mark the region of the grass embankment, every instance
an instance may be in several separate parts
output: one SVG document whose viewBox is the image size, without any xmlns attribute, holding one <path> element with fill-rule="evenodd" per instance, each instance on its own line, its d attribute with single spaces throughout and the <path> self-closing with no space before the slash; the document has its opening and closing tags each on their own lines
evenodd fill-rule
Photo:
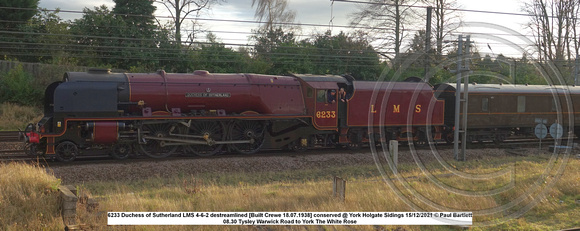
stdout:
<svg viewBox="0 0 580 231">
<path fill-rule="evenodd" d="M 58 202 L 59 194 L 57 190 L 60 183 L 54 176 L 47 174 L 44 168 L 29 164 L 15 163 L 0 163 L 0 230 L 50 230 L 65 229 L 60 214 Z"/>
<path fill-rule="evenodd" d="M 320 227 L 316 226 L 272 226 L 266 227 L 244 226 L 205 226 L 201 227 L 179 226 L 172 227 L 144 226 L 107 226 L 106 211 L 125 212 L 133 211 L 150 212 L 172 211 L 176 212 L 215 211 L 413 211 L 411 207 L 403 200 L 385 183 L 374 165 L 352 166 L 270 172 L 252 172 L 236 171 L 165 177 L 160 176 L 143 179 L 123 181 L 124 176 L 118 176 L 118 180 L 86 182 L 80 186 L 82 194 L 87 194 L 99 201 L 98 211 L 88 212 L 79 204 L 78 213 L 80 222 L 96 230 L 255 230 L 389 230 L 397 227 L 357 226 L 353 227 L 341 226 Z M 478 175 L 491 173 L 489 179 L 472 179 L 456 176 L 433 162 L 424 167 L 434 175 L 430 181 L 415 164 L 401 164 L 399 170 L 412 194 L 403 188 L 404 184 L 397 180 L 393 183 L 409 202 L 414 202 L 424 211 L 475 211 L 473 230 L 553 230 L 580 226 L 580 170 L 580 159 L 572 158 L 566 162 L 560 158 L 549 159 L 547 154 L 531 154 L 525 157 L 507 156 L 486 161 L 448 162 L 453 169 Z M 0 212 L 0 230 L 52 230 L 61 229 L 62 225 L 57 209 L 57 195 L 54 190 L 60 181 L 37 167 L 21 164 L 2 164 L 0 168 Z M 332 197 L 332 186 L 331 177 L 336 175 L 347 179 L 345 203 Z M 402 226 L 407 230 L 456 230 L 459 228 L 446 226 Z M 418 200 L 422 197 L 433 203 L 429 205 Z M 496 174 L 502 169 L 508 169 L 506 174 Z M 477 195 L 466 195 L 470 192 L 485 192 Z M 497 192 L 492 191 L 497 188 L 504 189 Z"/>
<path fill-rule="evenodd" d="M 100 200 L 100 211 L 140 211 L 144 212 L 161 211 L 181 212 L 186 211 L 413 211 L 402 199 L 384 183 L 375 166 L 351 166 L 345 167 L 279 172 L 246 173 L 242 172 L 201 174 L 194 176 L 176 176 L 170 179 L 158 177 L 135 181 L 95 182 L 86 183 L 80 186 Z M 508 157 L 484 163 L 475 161 L 461 162 L 450 162 L 454 169 L 479 175 L 492 172 L 490 179 L 471 179 L 455 176 L 443 168 L 438 169 L 433 165 L 425 167 L 434 174 L 434 180 L 445 183 L 437 184 L 425 177 L 415 165 L 401 165 L 400 172 L 413 192 L 409 193 L 398 180 L 393 183 L 410 202 L 415 202 L 424 211 L 439 211 L 438 207 L 445 211 L 475 211 L 474 224 L 487 226 L 473 226 L 472 230 L 553 230 L 580 226 L 580 170 L 580 159 L 570 159 L 563 172 L 556 168 L 564 161 L 560 159 L 549 160 L 544 154 L 527 157 Z M 346 203 L 332 197 L 332 183 L 331 178 L 334 174 L 347 178 Z M 104 214 L 98 216 L 87 213 L 80 215 L 84 223 L 99 224 L 96 228 L 106 229 L 107 218 Z M 188 230 L 193 227 L 180 226 L 172 227 L 140 226 L 130 227 L 122 226 L 116 228 L 127 230 L 148 230 L 157 229 Z M 257 230 L 252 226 L 209 226 L 197 228 L 203 230 Z M 271 226 L 266 230 L 320 230 L 318 226 Z M 407 230 L 457 230 L 457 227 L 441 226 L 433 227 L 417 226 L 403 226 Z M 326 230 L 353 230 L 352 226 L 321 227 Z M 432 202 L 435 208 L 418 201 L 421 196 Z M 372 226 L 356 226 L 355 230 L 377 230 Z M 497 178 L 495 172 L 502 169 L 508 169 L 507 173 Z M 483 195 L 465 195 L 471 192 L 484 192 Z M 555 166 L 546 170 L 551 162 Z M 390 230 L 398 227 L 383 227 Z M 492 191 L 498 188 L 503 189 L 498 192 Z M 458 190 L 462 193 L 455 193 L 451 190 Z"/>
<path fill-rule="evenodd" d="M 28 123 L 37 123 L 42 117 L 42 112 L 37 108 L 29 106 L 21 106 L 7 102 L 0 104 L 0 131 L 15 131 L 19 129 L 24 129 Z"/>
</svg>

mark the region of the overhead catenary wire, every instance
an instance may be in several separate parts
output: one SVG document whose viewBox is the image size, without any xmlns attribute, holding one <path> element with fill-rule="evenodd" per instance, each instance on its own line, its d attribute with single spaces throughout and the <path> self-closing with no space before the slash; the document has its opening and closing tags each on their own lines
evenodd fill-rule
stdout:
<svg viewBox="0 0 580 231">
<path fill-rule="evenodd" d="M 33 32 L 5 31 L 0 31 L 0 35 L 5 34 L 29 35 L 40 36 L 55 37 L 54 40 L 59 42 L 57 43 L 45 43 L 48 39 L 43 40 L 44 43 L 39 43 L 36 45 L 43 46 L 53 46 L 51 45 L 59 46 L 67 44 L 65 40 L 63 43 L 62 37 L 90 39 L 106 39 L 110 41 L 114 40 L 118 42 L 121 42 L 125 40 L 132 41 L 141 41 L 156 42 L 161 41 L 156 39 L 137 38 L 125 37 L 97 36 L 92 36 L 68 34 L 57 34 Z M 139 49 L 154 49 L 179 51 L 181 49 L 175 48 L 147 47 L 125 47 L 105 46 L 101 46 L 104 48 L 116 48 Z M 23 38 L 17 38 L 19 42 L 10 42 L 5 40 L 10 39 L 16 39 L 11 37 L 0 37 L 0 42 L 5 43 L 21 44 L 25 44 L 20 40 Z M 305 47 L 284 47 L 287 49 L 296 49 L 319 50 L 325 50 L 329 48 Z M 243 43 L 219 43 L 220 45 L 233 46 L 244 46 L 253 47 L 254 45 Z M 336 48 L 332 51 L 341 51 L 362 52 L 366 52 L 366 50 L 349 49 L 344 49 Z M 199 45 L 212 45 L 212 43 L 207 42 L 195 41 L 194 44 Z M 90 46 L 92 45 L 70 44 L 68 46 Z M 535 44 L 515 44 L 517 45 L 526 46 L 533 45 Z M 505 44 L 499 43 L 487 42 L 490 44 L 503 45 Z M 35 43 L 25 43 L 28 45 L 35 45 Z"/>
<path fill-rule="evenodd" d="M 531 17 L 535 14 L 510 12 L 492 11 L 445 7 L 443 9 L 452 11 L 478 13 L 493 14 L 517 16 L 522 16 Z M 245 23 L 258 24 L 266 23 L 264 21 L 248 20 L 218 19 L 213 18 L 191 17 L 185 17 L 184 20 L 194 20 L 205 21 L 224 22 Z M 336 2 L 354 3 L 361 4 L 368 4 L 393 6 L 394 4 L 383 2 L 380 3 L 376 2 L 349 0 L 330 0 L 332 5 Z M 303 26 L 324 27 L 328 27 L 329 25 L 314 23 L 304 23 L 282 22 L 273 22 L 273 24 L 278 25 Z M 336 25 L 332 22 L 332 27 L 336 27 L 360 29 L 390 29 L 385 27 L 372 27 L 348 25 Z M 53 10 L 49 9 L 41 9 L 42 11 L 67 13 L 80 14 L 84 14 L 84 11 L 74 10 L 67 10 L 57 9 Z M 35 11 L 39 9 L 33 8 L 6 7 L 0 6 L 0 9 L 19 10 L 26 10 Z M 420 8 L 424 9 L 430 6 L 426 5 L 415 5 L 399 4 L 401 7 Z M 132 17 L 144 17 L 151 18 L 153 17 L 146 15 L 124 14 L 121 16 Z M 173 16 L 161 15 L 156 15 L 152 18 L 162 19 L 173 19 Z M 111 12 L 109 13 L 113 15 L 120 15 L 122 14 L 115 14 Z M 547 16 L 551 18 L 556 16 Z"/>
<path fill-rule="evenodd" d="M 496 14 L 501 15 L 520 16 L 524 16 L 528 17 L 535 16 L 535 15 L 527 13 L 506 12 L 496 11 L 492 11 L 478 10 L 470 9 L 456 8 L 444 7 L 443 9 L 451 11 L 466 12 L 475 13 Z M 331 1 L 350 3 L 366 4 L 381 5 L 393 6 L 396 4 L 392 4 L 385 2 L 382 3 L 365 1 L 350 0 L 333 0 Z M 413 8 L 420 8 L 425 9 L 429 7 L 430 6 L 424 5 L 415 5 L 399 4 L 399 6 Z M 554 16 L 550 16 L 548 17 L 555 18 L 555 16 Z"/>
<path fill-rule="evenodd" d="M 111 36 L 88 35 L 68 34 L 58 34 L 52 33 L 32 32 L 14 31 L 6 30 L 0 30 L 0 34 L 5 34 L 28 35 L 43 36 L 56 37 L 60 36 L 65 37 L 81 38 L 92 39 L 112 39 L 134 41 L 145 41 L 156 42 L 160 39 L 144 38 L 123 37 Z M 505 33 L 490 33 L 472 32 L 468 32 L 469 34 L 482 35 L 512 36 L 521 37 L 526 35 L 513 35 Z M 251 44 L 239 43 L 223 43 L 224 45 L 239 46 L 252 46 Z M 212 44 L 207 42 L 196 41 L 195 43 L 202 44 Z M 517 43 L 515 45 L 529 45 L 531 44 Z M 419 30 L 414 30 L 408 29 L 408 31 L 417 31 Z M 238 34 L 238 32 L 229 32 L 231 33 Z M 247 34 L 246 32 L 241 34 Z M 320 33 L 315 35 L 321 35 Z"/>
<path fill-rule="evenodd" d="M 242 23 L 255 24 L 261 24 L 266 23 L 265 21 L 249 20 L 242 20 L 210 18 L 194 17 L 185 17 L 184 20 L 194 20 L 203 21 L 222 22 Z M 328 27 L 328 25 L 315 23 L 306 23 L 284 22 L 273 22 L 274 25 L 293 26 L 299 26 L 322 27 Z M 333 25 L 333 27 L 349 28 L 360 29 L 387 29 L 389 28 L 375 27 L 360 26 L 342 25 Z M 44 11 L 55 12 L 62 12 L 83 14 L 83 11 L 65 10 L 54 10 L 44 9 Z M 136 17 L 141 17 L 150 18 L 152 17 L 144 15 L 124 14 L 115 14 L 111 12 L 110 14 L 115 15 L 121 16 Z M 0 7 L 0 9 L 21 10 L 36 10 L 38 9 L 30 8 L 6 7 Z M 172 16 L 161 15 L 157 15 L 153 18 L 162 19 L 173 19 Z"/>
<path fill-rule="evenodd" d="M 187 17 L 183 19 L 190 20 L 208 21 L 219 22 L 248 23 L 255 24 L 260 24 L 265 23 L 264 21 L 248 20 L 219 19 L 213 18 Z M 530 14 L 525 14 L 494 11 L 488 11 L 454 8 L 444 8 L 449 10 L 470 12 L 494 14 L 514 15 L 523 16 L 534 16 Z M 324 27 L 328 27 L 328 25 L 313 23 L 305 23 L 283 22 L 274 22 L 275 25 L 301 26 Z M 338 27 L 352 29 L 363 29 L 384 30 L 390 28 L 384 27 L 358 26 L 354 25 L 333 25 L 333 27 Z M 332 1 L 352 3 L 370 4 L 393 5 L 388 3 L 378 3 L 358 1 L 342 0 L 330 0 Z M 42 9 L 43 11 L 71 13 L 80 14 L 84 14 L 84 11 L 72 10 L 58 10 Z M 0 9 L 23 10 L 36 10 L 38 9 L 32 8 L 4 7 L 0 7 Z M 172 19 L 172 16 L 157 15 L 153 18 L 164 19 Z M 122 16 L 137 17 L 149 17 L 151 16 L 142 15 L 122 14 Z M 429 6 L 413 5 L 401 5 L 401 6 L 421 8 L 425 8 Z M 418 31 L 421 29 L 403 29 L 406 31 Z M 17 23 L 25 23 L 21 21 L 11 21 Z M 116 26 L 108 25 L 107 27 L 118 27 Z M 113 15 L 118 15 L 111 12 L 109 13 Z M 239 32 L 242 33 L 249 33 L 247 32 Z M 188 29 L 182 29 L 183 31 Z M 219 31 L 223 33 L 227 32 Z"/>
<path fill-rule="evenodd" d="M 159 41 L 154 39 L 140 38 L 115 37 L 105 36 L 83 36 L 88 39 L 113 39 L 144 42 L 152 42 Z M 190 17 L 189 20 L 211 21 L 218 22 L 252 23 L 256 24 L 263 23 L 255 20 L 242 20 L 220 19 L 214 19 L 195 17 Z M 180 50 L 173 48 L 152 47 L 154 48 L 140 47 L 132 47 L 100 46 L 104 49 L 110 48 L 141 49 L 155 49 L 159 51 L 172 52 Z M 14 31 L 14 33 L 28 33 L 28 35 L 49 36 L 61 36 L 73 38 L 79 38 L 78 35 L 39 33 L 34 34 L 27 32 Z M 328 25 L 313 23 L 275 23 L 279 25 L 306 26 L 319 27 L 328 27 Z M 339 27 L 353 29 L 385 29 L 382 27 L 357 26 L 337 25 L 333 25 L 333 27 Z M 228 42 L 219 44 L 227 46 L 250 47 L 255 47 L 251 44 L 243 43 Z M 454 10 L 481 13 L 511 14 L 512 13 L 473 10 L 459 9 L 451 9 Z M 57 12 L 79 14 L 83 14 L 85 11 L 65 10 L 59 10 Z M 38 9 L 26 8 L 0 7 L 0 9 L 27 10 L 36 10 Z M 185 44 L 205 45 L 211 43 L 198 42 L 200 41 L 188 42 L 184 41 Z M 53 44 L 39 43 L 38 46 L 54 45 L 55 46 L 62 46 L 62 43 L 54 42 Z M 219 31 L 225 33 L 249 35 L 253 33 L 245 32 L 229 32 Z M 360 3 L 366 3 L 368 2 L 341 0 L 336 0 L 337 2 Z M 378 53 L 385 54 L 394 54 L 394 52 L 379 49 Z M 170 16 L 155 16 L 155 18 L 166 19 L 170 19 Z M 300 47 L 288 48 L 286 49 L 314 49 L 312 48 Z M 345 49 L 343 50 L 358 52 L 356 51 L 364 52 L 363 50 Z M 134 17 L 148 17 L 150 16 L 136 15 L 127 15 Z M 515 14 L 513 15 L 527 16 L 531 16 L 528 14 Z M 406 31 L 419 31 L 416 29 L 406 29 Z M 498 33 L 496 35 L 502 35 L 509 36 L 511 35 Z M 422 8 L 427 6 L 409 6 L 412 7 L 418 7 Z M 77 49 L 82 49 L 84 48 L 78 45 Z M 0 31 L 0 34 L 8 32 L 6 31 Z M 55 12 L 58 10 L 46 10 L 49 11 Z M 295 57 L 300 57 L 300 54 L 296 54 Z M 111 25 L 107 25 L 107 27 L 115 27 Z M 327 49 L 325 48 L 314 48 L 315 49 Z M 520 44 L 523 45 L 531 45 L 529 44 Z M 204 31 L 196 31 L 200 33 Z M 340 58 L 340 56 L 334 56 Z M 343 58 L 349 56 L 343 56 Z M 30 45 L 35 45 L 31 43 Z M 276 55 L 276 53 L 271 54 Z"/>
</svg>

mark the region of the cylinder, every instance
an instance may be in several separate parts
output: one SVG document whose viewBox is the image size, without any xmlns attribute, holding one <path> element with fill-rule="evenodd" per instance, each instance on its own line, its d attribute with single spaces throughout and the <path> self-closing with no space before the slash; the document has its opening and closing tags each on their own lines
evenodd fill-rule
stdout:
<svg viewBox="0 0 580 231">
<path fill-rule="evenodd" d="M 102 144 L 109 144 L 117 142 L 119 137 L 119 128 L 124 128 L 124 123 L 120 122 L 93 122 L 87 124 L 88 128 L 92 130 L 91 136 L 91 140 L 95 143 Z"/>
</svg>

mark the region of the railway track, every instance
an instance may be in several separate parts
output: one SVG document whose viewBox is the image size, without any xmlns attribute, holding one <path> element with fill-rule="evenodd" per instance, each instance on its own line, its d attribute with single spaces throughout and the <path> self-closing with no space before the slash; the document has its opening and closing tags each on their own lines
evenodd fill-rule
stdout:
<svg viewBox="0 0 580 231">
<path fill-rule="evenodd" d="M 31 158 L 25 154 L 23 144 L 20 140 L 19 131 L 0 131 L 0 160 L 4 161 L 5 160 L 13 161 L 18 160 L 27 160 Z"/>
<path fill-rule="evenodd" d="M 33 157 L 27 155 L 24 151 L 24 146 L 22 142 L 18 142 L 18 132 L 0 132 L 0 134 L 16 134 L 16 139 L 12 138 L 8 135 L 6 141 L 0 141 L 0 161 L 37 160 L 37 157 Z M 515 152 L 511 149 L 516 149 L 524 147 L 533 147 L 539 144 L 537 140 L 526 138 L 507 140 L 503 143 L 499 144 L 495 144 L 492 142 L 474 143 L 468 145 L 468 149 L 477 149 L 496 148 L 510 150 L 509 153 Z M 308 150 L 303 153 L 297 152 L 278 150 L 265 150 L 249 156 L 256 157 L 264 156 L 291 155 L 311 155 L 331 153 L 342 152 L 357 152 L 357 150 L 348 150 L 340 149 L 326 148 L 324 149 Z M 100 150 L 88 150 L 81 154 L 77 160 L 83 159 L 92 162 L 97 160 L 102 161 L 106 159 L 115 160 L 109 157 L 106 149 Z M 232 153 L 226 153 L 208 157 L 200 157 L 193 155 L 184 155 L 176 152 L 172 157 L 183 158 L 223 158 L 242 157 L 243 155 Z M 145 161 L 149 160 L 156 161 L 165 159 L 152 159 L 142 155 L 132 155 L 131 159 L 135 161 Z M 435 145 L 437 150 L 444 150 L 453 149 L 453 145 L 440 142 Z M 554 140 L 544 140 L 543 147 L 547 148 L 550 144 L 553 145 Z M 428 144 L 427 146 L 418 146 L 414 149 L 421 150 L 425 150 L 431 148 Z M 400 144 L 400 148 L 406 149 L 408 146 L 404 144 Z M 360 151 L 368 150 L 368 147 L 363 147 Z M 521 154 L 517 152 L 512 154 Z M 38 157 L 39 158 L 44 159 L 44 157 Z M 377 150 L 381 149 L 379 146 Z"/>
<path fill-rule="evenodd" d="M 19 135 L 20 132 L 18 131 L 0 131 L 0 143 L 9 142 L 17 142 L 20 140 Z"/>
</svg>

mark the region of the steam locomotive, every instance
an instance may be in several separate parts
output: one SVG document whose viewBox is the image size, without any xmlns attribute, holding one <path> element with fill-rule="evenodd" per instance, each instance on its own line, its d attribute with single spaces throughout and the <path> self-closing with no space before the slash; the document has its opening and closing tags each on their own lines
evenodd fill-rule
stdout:
<svg viewBox="0 0 580 231">
<path fill-rule="evenodd" d="M 49 85 L 45 90 L 44 116 L 38 123 L 29 125 L 24 132 L 28 153 L 32 155 L 43 155 L 62 161 L 72 161 L 86 149 L 97 147 L 110 148 L 112 156 L 119 159 L 127 158 L 133 152 L 156 158 L 166 157 L 178 151 L 199 156 L 209 156 L 228 151 L 250 154 L 263 149 L 287 149 L 300 151 L 308 148 L 338 146 L 357 148 L 370 141 L 379 142 L 392 139 L 423 144 L 430 138 L 439 139 L 451 130 L 444 124 L 445 102 L 435 97 L 433 89 L 429 84 L 417 82 L 381 82 L 355 81 L 351 76 L 319 75 L 300 75 L 282 76 L 251 74 L 214 74 L 200 70 L 190 74 L 172 74 L 161 71 L 154 73 L 113 73 L 105 69 L 92 69 L 87 72 L 66 72 L 62 80 Z"/>
<path fill-rule="evenodd" d="M 126 159 L 132 152 L 162 159 L 177 152 L 202 156 L 209 156 L 224 152 L 253 153 L 263 149 L 286 149 L 299 151 L 315 147 L 331 147 L 340 146 L 355 149 L 369 143 L 376 144 L 395 139 L 415 145 L 424 145 L 431 141 L 453 141 L 455 106 L 455 94 L 465 94 L 447 83 L 433 86 L 420 81 L 388 82 L 354 81 L 350 75 L 297 75 L 282 76 L 251 74 L 215 74 L 200 70 L 187 74 L 171 74 L 161 70 L 155 73 L 112 73 L 106 69 L 92 69 L 87 72 L 67 72 L 61 81 L 50 84 L 45 90 L 44 117 L 36 124 L 30 124 L 24 131 L 27 154 L 42 155 L 62 161 L 72 161 L 85 150 L 97 147 L 109 149 L 113 158 Z M 580 87 L 571 86 L 531 86 L 523 85 L 471 84 L 468 96 L 468 142 L 485 141 L 501 142 L 511 135 L 531 135 L 538 122 L 559 124 L 565 130 L 580 134 L 580 116 L 576 116 L 576 109 L 580 107 Z"/>
</svg>

